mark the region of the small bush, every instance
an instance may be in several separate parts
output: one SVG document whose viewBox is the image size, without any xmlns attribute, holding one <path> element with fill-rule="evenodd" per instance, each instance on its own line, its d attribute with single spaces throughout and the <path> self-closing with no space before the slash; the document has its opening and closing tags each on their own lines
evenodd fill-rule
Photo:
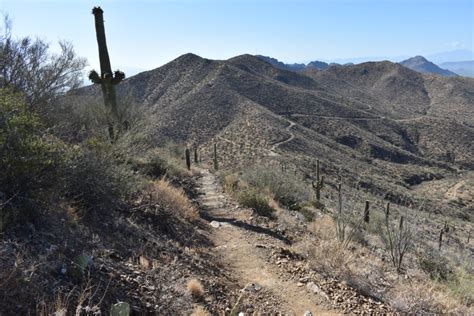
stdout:
<svg viewBox="0 0 474 316">
<path fill-rule="evenodd" d="M 118 206 L 124 199 L 131 195 L 142 187 L 138 179 L 132 172 L 126 164 L 116 161 L 111 153 L 111 145 L 105 140 L 89 139 L 79 146 L 74 146 L 68 153 L 68 159 L 63 173 L 64 189 L 64 195 L 86 209 L 107 209 Z"/>
<path fill-rule="evenodd" d="M 191 295 L 195 298 L 201 298 L 204 294 L 204 290 L 200 281 L 196 279 L 192 279 L 188 281 L 187 285 L 187 289 Z"/>
<path fill-rule="evenodd" d="M 307 222 L 310 222 L 314 220 L 315 215 L 312 210 L 309 209 L 305 207 L 301 207 L 296 210 L 296 211 L 302 214 Z"/>
<path fill-rule="evenodd" d="M 446 281 L 453 277 L 453 272 L 447 259 L 440 255 L 435 249 L 430 249 L 424 253 L 420 256 L 419 261 L 419 265 L 421 269 L 429 275 L 431 279 L 435 280 Z"/>
<path fill-rule="evenodd" d="M 297 211 L 301 208 L 301 204 L 309 200 L 310 198 L 311 192 L 308 186 L 296 176 L 293 173 L 276 171 L 265 167 L 258 166 L 246 171 L 242 176 L 242 179 L 259 192 L 269 192 L 277 202 L 281 205 L 293 210 Z"/>
<path fill-rule="evenodd" d="M 200 305 L 199 305 L 194 308 L 192 313 L 191 316 L 211 316 L 211 315 L 205 308 Z"/>
<path fill-rule="evenodd" d="M 154 182 L 151 187 L 150 192 L 154 201 L 164 208 L 171 211 L 176 212 L 182 215 L 187 219 L 193 221 L 199 218 L 199 213 L 197 209 L 189 200 L 183 190 L 172 186 L 168 181 L 164 179 L 159 180 Z"/>
<path fill-rule="evenodd" d="M 274 214 L 275 210 L 269 205 L 269 199 L 262 195 L 255 192 L 255 191 L 249 189 L 244 191 L 243 191 L 238 194 L 237 199 L 240 204 L 245 207 L 251 208 L 259 215 L 264 216 L 270 218 L 275 218 Z"/>
</svg>

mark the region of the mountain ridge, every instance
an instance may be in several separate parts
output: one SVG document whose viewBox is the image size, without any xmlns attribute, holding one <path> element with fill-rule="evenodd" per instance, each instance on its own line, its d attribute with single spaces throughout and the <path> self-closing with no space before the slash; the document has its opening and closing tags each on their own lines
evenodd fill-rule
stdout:
<svg viewBox="0 0 474 316">
<path fill-rule="evenodd" d="M 164 144 L 169 141 L 192 144 L 200 147 L 204 159 L 211 159 L 213 143 L 219 143 L 220 163 L 228 167 L 250 164 L 256 160 L 272 160 L 285 161 L 304 173 L 311 172 L 308 168 L 315 156 L 326 163 L 328 177 L 336 177 L 337 172 L 344 172 L 350 181 L 367 183 L 374 193 L 383 195 L 390 191 L 408 195 L 413 177 L 424 179 L 427 173 L 442 177 L 452 177 L 456 168 L 473 169 L 471 158 L 474 152 L 469 140 L 474 138 L 474 80 L 462 77 L 445 77 L 417 72 L 398 64 L 386 61 L 327 68 L 323 71 L 308 69 L 301 72 L 282 70 L 252 55 L 242 55 L 226 60 L 211 60 L 187 53 L 161 67 L 128 78 L 119 86 L 117 92 L 121 100 L 130 99 L 153 110 L 155 144 Z M 100 97 L 99 87 L 86 87 L 74 93 L 96 99 Z M 289 120 L 294 123 L 290 141 L 288 128 Z M 279 144 L 277 153 L 271 150 L 275 144 Z"/>
<path fill-rule="evenodd" d="M 424 73 L 438 74 L 439 75 L 449 77 L 457 76 L 457 74 L 448 70 L 441 68 L 435 64 L 427 60 L 425 57 L 419 55 L 414 57 L 413 57 L 403 61 L 399 63 L 406 67 L 419 72 Z"/>
</svg>

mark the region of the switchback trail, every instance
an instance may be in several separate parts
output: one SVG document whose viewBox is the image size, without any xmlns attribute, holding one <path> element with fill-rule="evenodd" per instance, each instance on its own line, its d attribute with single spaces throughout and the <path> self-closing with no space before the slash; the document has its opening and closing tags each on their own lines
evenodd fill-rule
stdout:
<svg viewBox="0 0 474 316">
<path fill-rule="evenodd" d="M 288 244 L 286 238 L 268 229 L 251 224 L 248 219 L 251 214 L 247 210 L 238 208 L 229 204 L 229 198 L 223 191 L 215 175 L 206 170 L 200 169 L 201 175 L 198 180 L 198 188 L 200 195 L 198 200 L 201 210 L 201 216 L 210 222 L 211 228 L 210 238 L 214 244 L 216 253 L 221 259 L 224 265 L 228 267 L 245 288 L 251 287 L 259 289 L 259 293 L 270 293 L 270 299 L 265 299 L 261 302 L 255 302 L 256 294 L 249 294 L 249 300 L 253 300 L 253 305 L 257 313 L 279 312 L 285 315 L 302 315 L 309 310 L 314 315 L 328 312 L 316 303 L 317 296 L 309 292 L 294 280 L 282 278 L 277 272 L 277 267 L 272 263 L 265 260 L 265 256 L 261 248 L 262 236 L 266 237 L 265 246 L 283 247 Z M 275 310 L 275 306 L 269 306 L 269 301 L 277 302 L 279 310 Z"/>
<path fill-rule="evenodd" d="M 270 156 L 277 156 L 278 154 L 276 151 L 278 147 L 293 140 L 295 137 L 294 133 L 290 130 L 296 125 L 296 123 L 282 116 L 279 116 L 283 119 L 286 120 L 289 124 L 285 129 L 289 134 L 288 138 L 273 144 L 269 151 L 270 151 Z"/>
</svg>

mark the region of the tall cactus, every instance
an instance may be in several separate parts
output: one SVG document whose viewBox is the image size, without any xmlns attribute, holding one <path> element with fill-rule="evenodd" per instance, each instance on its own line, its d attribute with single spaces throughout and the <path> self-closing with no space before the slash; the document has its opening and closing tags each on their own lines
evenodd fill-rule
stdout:
<svg viewBox="0 0 474 316">
<path fill-rule="evenodd" d="M 321 197 L 320 192 L 324 185 L 324 176 L 321 176 L 320 178 L 320 168 L 319 159 L 317 160 L 316 173 L 316 182 L 314 181 L 312 181 L 312 186 L 315 191 L 316 195 L 316 199 L 318 203 L 320 203 L 320 199 Z"/>
<path fill-rule="evenodd" d="M 213 158 L 214 170 L 216 171 L 218 170 L 218 166 L 217 149 L 217 145 L 218 144 L 214 143 L 214 154 Z"/>
<path fill-rule="evenodd" d="M 370 203 L 367 199 L 365 203 L 364 218 L 364 222 L 369 223 L 370 221 Z"/>
<path fill-rule="evenodd" d="M 103 15 L 103 10 L 99 7 L 94 7 L 92 13 L 95 19 L 95 25 L 99 54 L 101 74 L 100 75 L 93 69 L 89 74 L 89 78 L 93 83 L 101 85 L 105 106 L 111 113 L 115 122 L 119 121 L 119 113 L 118 113 L 116 97 L 115 86 L 125 78 L 125 74 L 118 70 L 112 73 L 110 61 L 106 43 Z M 109 135 L 113 141 L 115 137 L 114 132 L 114 123 L 109 120 Z"/>
<path fill-rule="evenodd" d="M 194 149 L 194 160 L 195 164 L 198 164 L 199 163 L 198 154 L 198 150 L 196 146 Z"/>
<path fill-rule="evenodd" d="M 191 170 L 191 161 L 190 152 L 189 148 L 186 148 L 185 150 L 185 154 L 187 169 L 190 170 Z"/>
</svg>

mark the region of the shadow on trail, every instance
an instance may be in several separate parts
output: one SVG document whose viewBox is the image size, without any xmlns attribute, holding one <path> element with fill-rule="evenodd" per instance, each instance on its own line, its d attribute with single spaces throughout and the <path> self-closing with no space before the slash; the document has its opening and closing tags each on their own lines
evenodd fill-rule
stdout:
<svg viewBox="0 0 474 316">
<path fill-rule="evenodd" d="M 240 221 L 233 218 L 218 217 L 210 215 L 206 213 L 201 213 L 201 217 L 209 222 L 213 221 L 220 222 L 225 222 L 237 227 L 239 227 L 260 234 L 264 234 L 282 241 L 289 245 L 291 244 L 291 241 L 286 237 L 279 233 L 273 231 L 269 229 L 257 226 Z"/>
</svg>

